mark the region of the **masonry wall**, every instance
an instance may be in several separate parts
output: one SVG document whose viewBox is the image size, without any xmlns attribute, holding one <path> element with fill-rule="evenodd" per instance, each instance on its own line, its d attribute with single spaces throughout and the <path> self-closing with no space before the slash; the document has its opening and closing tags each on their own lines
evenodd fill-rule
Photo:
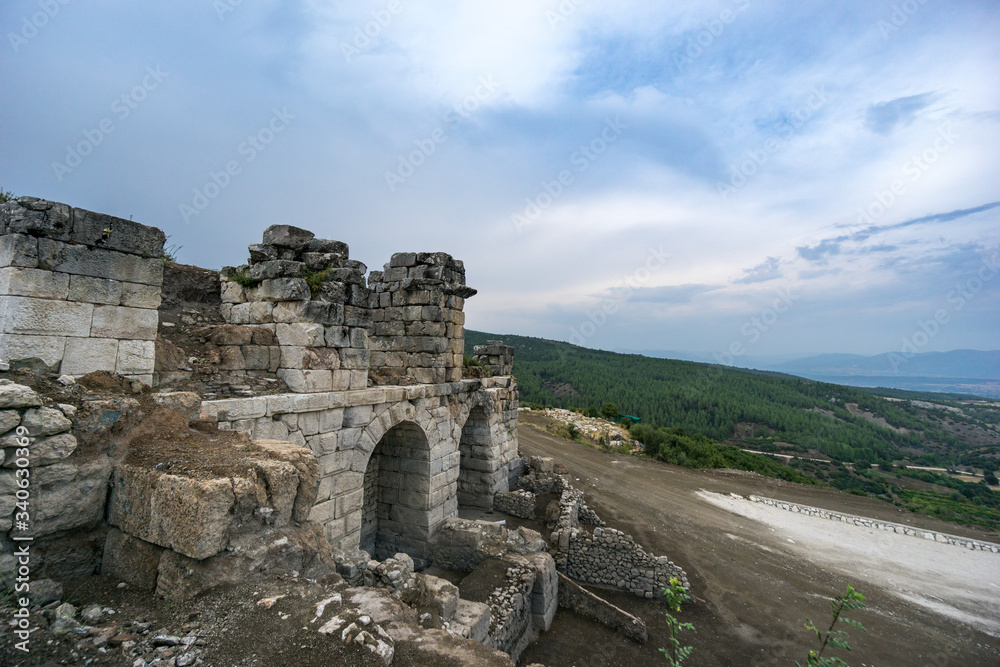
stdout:
<svg viewBox="0 0 1000 667">
<path fill-rule="evenodd" d="M 122 219 L 31 197 L 23 197 L 0 204 L 0 359 L 7 362 L 36 358 L 56 372 L 77 376 L 96 370 L 111 370 L 151 385 L 163 270 L 162 254 L 165 235 L 161 230 Z"/>
<path fill-rule="evenodd" d="M 400 543 L 400 548 L 419 558 L 427 557 L 427 541 L 445 519 L 456 515 L 459 504 L 458 483 L 461 472 L 461 454 L 459 448 L 462 431 L 474 409 L 480 408 L 487 417 L 492 440 L 486 462 L 492 469 L 489 478 L 497 480 L 490 492 L 507 491 L 507 472 L 512 462 L 517 461 L 517 391 L 511 378 L 497 377 L 438 384 L 369 388 L 365 390 L 295 394 L 204 401 L 200 409 L 206 418 L 217 420 L 222 428 L 239 429 L 258 439 L 280 439 L 307 446 L 318 456 L 320 468 L 317 502 L 309 518 L 321 523 L 334 546 L 347 551 L 360 548 L 365 514 L 365 475 L 373 452 L 386 434 L 403 423 L 417 426 L 427 442 L 427 473 L 396 477 L 401 493 L 420 493 L 426 509 L 411 517 L 410 532 Z M 370 504 L 366 510 L 370 517 L 374 509 Z M 376 483 L 370 478 L 369 489 Z"/>
</svg>

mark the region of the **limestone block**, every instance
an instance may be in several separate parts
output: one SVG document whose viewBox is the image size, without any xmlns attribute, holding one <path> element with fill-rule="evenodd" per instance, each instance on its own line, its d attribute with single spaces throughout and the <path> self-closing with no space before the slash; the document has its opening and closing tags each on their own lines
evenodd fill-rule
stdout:
<svg viewBox="0 0 1000 667">
<path fill-rule="evenodd" d="M 163 253 L 163 246 L 166 240 L 165 234 L 161 229 L 108 215 L 77 208 L 73 208 L 73 231 L 71 237 L 72 241 L 92 246 L 97 245 L 105 248 L 135 255 L 143 255 L 153 258 L 159 258 Z"/>
<path fill-rule="evenodd" d="M 275 304 L 268 302 L 253 302 L 249 304 L 249 322 L 253 324 L 263 324 L 272 322 L 272 313 Z"/>
<path fill-rule="evenodd" d="M 38 253 L 37 238 L 21 234 L 5 234 L 0 237 L 0 267 L 9 267 L 7 266 L 34 268 L 38 266 Z"/>
<path fill-rule="evenodd" d="M 291 391 L 298 393 L 310 393 L 332 391 L 334 387 L 333 377 L 334 371 L 322 370 L 307 370 L 279 369 L 277 373 L 279 378 L 286 383 Z"/>
<path fill-rule="evenodd" d="M 248 247 L 250 261 L 253 263 L 279 259 L 279 250 L 276 246 L 265 244 L 250 244 Z"/>
<path fill-rule="evenodd" d="M 246 360 L 240 348 L 233 346 L 227 346 L 220 349 L 220 360 L 219 364 L 221 369 L 228 370 L 246 370 Z"/>
<path fill-rule="evenodd" d="M 114 306 L 95 306 L 93 316 L 91 337 L 150 341 L 155 340 L 158 324 L 158 314 L 157 310 Z"/>
<path fill-rule="evenodd" d="M 67 458 L 77 448 L 77 439 L 69 433 L 62 433 L 53 436 L 36 440 L 31 444 L 29 460 L 31 466 L 44 466 L 52 464 Z M 16 459 L 12 456 L 4 463 L 4 467 L 10 468 L 15 466 Z"/>
<path fill-rule="evenodd" d="M 72 529 L 96 525 L 104 519 L 104 507 L 107 494 L 108 479 L 111 472 L 111 463 L 109 457 L 102 456 L 81 461 L 67 460 L 35 469 L 32 474 L 33 511 L 32 518 L 32 534 L 37 537 Z"/>
<path fill-rule="evenodd" d="M 0 433 L 5 433 L 16 427 L 20 423 L 21 419 L 20 414 L 14 410 L 0 410 Z"/>
<path fill-rule="evenodd" d="M 150 309 L 158 309 L 161 303 L 161 290 L 160 286 L 126 282 L 122 284 L 121 306 Z"/>
<path fill-rule="evenodd" d="M 488 637 L 491 618 L 491 612 L 489 606 L 484 603 L 459 599 L 457 604 L 456 611 L 452 624 L 452 628 L 460 628 L 459 636 L 465 637 L 484 644 Z"/>
<path fill-rule="evenodd" d="M 279 224 L 270 226 L 263 232 L 262 243 L 266 245 L 278 246 L 280 248 L 287 248 L 295 250 L 300 250 L 316 237 L 314 234 L 307 230 L 290 225 Z"/>
<path fill-rule="evenodd" d="M 452 583 L 444 579 L 429 575 L 421 575 L 420 583 L 421 593 L 418 604 L 422 608 L 426 608 L 437 614 L 441 622 L 450 622 L 454 617 L 457 610 L 459 598 L 459 589 Z"/>
<path fill-rule="evenodd" d="M 0 408 L 7 409 L 13 409 L 38 406 L 41 405 L 41 399 L 37 393 L 29 387 L 12 382 L 8 380 L 0 380 Z"/>
<path fill-rule="evenodd" d="M 233 482 L 228 478 L 198 480 L 155 472 L 128 465 L 119 465 L 114 472 L 108 511 L 108 521 L 128 534 L 199 560 L 216 554 L 228 544 L 234 516 L 230 511 L 237 502 Z"/>
<path fill-rule="evenodd" d="M 151 340 L 120 340 L 116 366 L 116 372 L 123 375 L 132 375 L 149 373 L 154 369 L 155 355 L 155 343 Z"/>
<path fill-rule="evenodd" d="M 284 277 L 263 280 L 258 290 L 258 297 L 265 301 L 304 301 L 310 298 L 311 293 L 307 283 L 301 278 Z"/>
<path fill-rule="evenodd" d="M 20 197 L 16 199 L 0 204 L 0 234 L 8 234 L 15 233 L 71 240 L 73 225 L 72 209 L 68 205 L 32 197 Z"/>
<path fill-rule="evenodd" d="M 140 590 L 151 591 L 155 590 L 160 559 L 164 549 L 158 546 L 131 536 L 115 528 L 110 528 L 104 546 L 101 570 L 102 574 L 124 582 Z"/>
<path fill-rule="evenodd" d="M 305 269 L 305 264 L 301 262 L 282 260 L 272 260 L 256 263 L 250 268 L 249 274 L 252 279 L 258 281 L 283 277 L 299 277 Z"/>
<path fill-rule="evenodd" d="M 69 292 L 70 275 L 32 268 L 12 267 L 0 268 L 0 294 L 24 296 L 46 299 L 65 299 Z"/>
<path fill-rule="evenodd" d="M 201 406 L 201 398 L 197 393 L 191 392 L 163 392 L 161 393 L 155 393 L 151 395 L 153 401 L 161 407 L 180 412 L 186 416 L 189 420 L 198 418 Z"/>
<path fill-rule="evenodd" d="M 344 326 L 327 326 L 325 329 L 325 344 L 330 347 L 337 348 L 350 347 L 350 336 L 349 329 Z"/>
<path fill-rule="evenodd" d="M 29 408 L 23 415 L 21 425 L 28 429 L 28 435 L 35 438 L 67 432 L 72 428 L 72 422 L 66 418 L 61 410 L 45 407 Z"/>
<path fill-rule="evenodd" d="M 3 333 L 43 336 L 89 337 L 94 305 L 17 296 L 0 296 L 0 325 Z"/>
<path fill-rule="evenodd" d="M 298 346 L 315 347 L 324 345 L 324 328 L 321 324 L 309 323 L 280 323 L 275 325 L 275 332 L 280 346 Z"/>
<path fill-rule="evenodd" d="M 270 349 L 265 346 L 250 345 L 242 347 L 241 349 L 244 359 L 246 370 L 269 370 L 271 366 Z"/>
<path fill-rule="evenodd" d="M 317 493 L 319 474 L 319 462 L 317 458 L 307 447 L 295 445 L 289 442 L 270 440 L 256 440 L 255 445 L 265 450 L 271 457 L 292 465 L 296 471 L 298 483 L 293 510 L 291 517 L 294 521 L 300 522 L 305 521 L 311 508 L 315 504 Z"/>
<path fill-rule="evenodd" d="M 45 364 L 51 367 L 57 365 L 62 358 L 64 353 L 65 344 L 68 339 L 57 336 L 47 336 L 4 334 L 0 333 L 0 360 L 7 361 L 35 358 L 41 359 Z M 0 318 L 6 317 L 0 304 Z"/>
<path fill-rule="evenodd" d="M 117 280 L 90 277 L 88 276 L 75 275 L 70 276 L 68 298 L 71 301 L 99 304 L 120 305 L 122 296 L 122 283 Z"/>
<path fill-rule="evenodd" d="M 68 273 L 158 286 L 162 284 L 163 270 L 163 262 L 158 259 L 148 259 L 133 255 L 115 251 L 76 245 L 71 245 L 47 238 L 39 238 L 38 243 L 38 264 L 39 268 Z"/>
<path fill-rule="evenodd" d="M 245 288 L 241 285 L 235 282 L 223 279 L 221 281 L 221 298 L 223 303 L 232 304 L 241 303 L 247 301 Z"/>
<path fill-rule="evenodd" d="M 340 241 L 327 239 L 313 238 L 306 243 L 300 250 L 305 253 L 330 253 L 340 255 L 346 260 L 349 256 L 349 248 L 347 244 Z"/>
<path fill-rule="evenodd" d="M 60 369 L 61 374 L 76 375 L 83 375 L 97 370 L 114 371 L 117 363 L 119 348 L 119 341 L 112 339 L 84 338 L 69 338 L 66 342 L 65 351 Z"/>
</svg>

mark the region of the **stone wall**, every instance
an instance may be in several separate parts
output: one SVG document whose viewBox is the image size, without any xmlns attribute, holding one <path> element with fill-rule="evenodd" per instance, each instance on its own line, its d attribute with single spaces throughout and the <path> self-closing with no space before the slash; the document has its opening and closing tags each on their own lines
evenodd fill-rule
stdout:
<svg viewBox="0 0 1000 667">
<path fill-rule="evenodd" d="M 516 481 L 516 487 L 536 493 L 560 493 L 557 513 L 548 519 L 550 549 L 559 570 L 576 581 L 619 589 L 647 598 L 659 597 L 671 578 L 676 577 L 689 590 L 687 577 L 683 570 L 665 557 L 657 557 L 644 551 L 630 536 L 620 531 L 604 527 L 604 521 L 584 503 L 584 492 L 571 486 L 566 476 L 558 473 L 564 468 L 557 462 L 548 457 L 530 457 L 529 472 Z M 508 503 L 510 494 L 498 497 L 501 504 Z"/>
<path fill-rule="evenodd" d="M 111 370 L 151 385 L 163 270 L 162 254 L 165 235 L 160 229 L 34 197 L 23 197 L 0 204 L 0 359 L 7 362 L 36 358 L 58 373 L 79 376 L 95 370 Z"/>
<path fill-rule="evenodd" d="M 599 622 L 618 631 L 636 642 L 645 643 L 648 639 L 648 634 L 645 622 L 641 619 L 630 614 L 588 591 L 561 573 L 559 573 L 559 607 L 571 609 L 582 616 Z"/>
<path fill-rule="evenodd" d="M 249 245 L 249 262 L 239 267 L 224 267 L 221 273 L 222 316 L 229 324 L 254 326 L 271 332 L 279 348 L 277 360 L 271 351 L 242 359 L 246 370 L 274 370 L 293 392 L 306 393 L 367 388 L 369 367 L 368 332 L 371 325 L 370 293 L 365 284 L 366 265 L 348 258 L 349 248 L 342 242 L 315 238 L 312 232 L 287 225 L 275 225 L 264 230 L 263 243 Z M 234 369 L 242 360 L 234 354 Z"/>
<path fill-rule="evenodd" d="M 514 352 L 512 347 L 503 344 L 502 341 L 492 340 L 483 345 L 475 346 L 473 350 L 475 359 L 488 368 L 495 375 L 511 375 L 514 361 Z"/>
<path fill-rule="evenodd" d="M 522 489 L 511 492 L 495 494 L 493 509 L 519 518 L 528 519 L 535 519 L 535 493 Z"/>
<path fill-rule="evenodd" d="M 459 481 L 464 467 L 473 462 L 476 472 L 495 484 L 484 492 L 490 495 L 507 489 L 508 465 L 517 459 L 517 391 L 510 377 L 496 377 L 440 384 L 369 388 L 365 390 L 278 395 L 205 401 L 200 408 L 205 417 L 219 422 L 220 427 L 244 431 L 256 439 L 281 439 L 308 447 L 318 456 L 320 469 L 317 503 L 309 517 L 323 525 L 327 536 L 336 547 L 348 551 L 360 548 L 366 517 L 374 517 L 400 539 L 384 546 L 426 559 L 428 539 L 446 518 L 456 515 L 459 504 Z M 463 458 L 460 450 L 465 425 L 476 410 L 485 416 L 491 440 L 488 447 L 480 443 L 479 459 Z M 410 441 L 405 456 L 393 441 L 402 425 Z M 392 528 L 390 514 L 407 517 L 405 531 Z M 369 477 L 367 504 L 365 489 L 366 471 Z M 369 466 L 377 460 L 378 470 Z M 372 499 L 376 488 L 379 498 Z"/>
<path fill-rule="evenodd" d="M 465 271 L 463 263 L 444 253 L 395 253 L 382 271 L 371 271 L 368 284 L 372 292 L 373 323 L 372 338 L 372 366 L 381 375 L 393 381 L 410 376 L 418 383 L 436 383 L 462 380 L 464 341 L 464 300 L 477 292 L 465 284 Z"/>
<path fill-rule="evenodd" d="M 751 495 L 747 498 L 753 502 L 760 503 L 788 511 L 873 529 L 886 531 L 964 548 L 995 553 L 1000 553 L 1000 545 L 906 525 L 839 512 L 763 497 Z"/>
<path fill-rule="evenodd" d="M 90 554 L 67 555 L 54 553 L 45 544 L 48 538 L 75 530 L 83 533 L 97 528 L 104 518 L 104 503 L 112 463 L 106 456 L 70 457 L 77 448 L 77 438 L 70 433 L 75 407 L 68 405 L 45 406 L 40 396 L 31 388 L 0 379 L 0 453 L 3 457 L 0 480 L 0 582 L 8 581 L 16 568 L 12 537 L 31 537 L 33 541 L 31 571 L 35 578 L 60 574 L 87 574 L 93 571 L 94 563 L 88 561 Z M 24 512 L 27 518 L 23 524 L 15 512 Z M 48 563 L 42 557 L 47 551 L 50 556 Z"/>
</svg>

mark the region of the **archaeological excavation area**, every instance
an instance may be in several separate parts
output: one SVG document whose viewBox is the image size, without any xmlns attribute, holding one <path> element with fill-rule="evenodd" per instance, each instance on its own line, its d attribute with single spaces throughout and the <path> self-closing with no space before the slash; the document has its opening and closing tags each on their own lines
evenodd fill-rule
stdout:
<svg viewBox="0 0 1000 667">
<path fill-rule="evenodd" d="M 30 640 L 35 653 L 16 664 L 44 664 L 45 659 L 136 665 L 218 664 L 250 648 L 213 619 L 221 610 L 268 629 L 270 657 L 305 664 L 511 664 L 531 641 L 549 628 L 560 605 L 617 631 L 630 641 L 646 641 L 644 623 L 579 586 L 583 583 L 654 599 L 673 576 L 687 585 L 686 574 L 666 558 L 648 553 L 629 536 L 606 527 L 555 461 L 519 453 L 517 386 L 511 374 L 514 349 L 494 340 L 466 355 L 464 303 L 477 292 L 465 284 L 465 265 L 446 253 L 396 252 L 379 271 L 350 258 L 348 245 L 290 225 L 271 225 L 249 249 L 246 264 L 215 271 L 165 262 L 161 229 L 36 198 L 22 197 L 0 205 L 0 545 L 0 578 L 11 588 L 27 568 L 30 594 L 10 601 L 11 629 L 0 637 L 0 651 Z M 150 596 L 201 611 L 176 627 L 150 628 L 150 621 L 123 618 L 99 600 L 83 608 L 66 601 L 72 593 L 110 586 L 105 597 Z M 30 569 L 13 554 L 30 543 Z"/>
</svg>

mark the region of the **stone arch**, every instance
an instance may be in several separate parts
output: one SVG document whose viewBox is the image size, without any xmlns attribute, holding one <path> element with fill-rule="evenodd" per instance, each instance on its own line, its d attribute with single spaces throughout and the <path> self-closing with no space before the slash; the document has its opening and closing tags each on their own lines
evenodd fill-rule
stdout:
<svg viewBox="0 0 1000 667">
<path fill-rule="evenodd" d="M 431 469 L 431 447 L 423 430 L 414 421 L 402 421 L 384 432 L 370 453 L 364 473 L 361 521 L 360 548 L 370 553 L 374 559 L 383 560 L 401 551 L 419 558 L 426 557 L 427 542 L 432 528 Z"/>
<path fill-rule="evenodd" d="M 458 502 L 460 506 L 491 509 L 494 495 L 498 489 L 498 476 L 499 464 L 493 436 L 493 403 L 488 394 L 484 394 L 484 399 L 478 400 L 471 406 L 462 428 L 459 441 L 460 462 L 458 482 Z"/>
</svg>

